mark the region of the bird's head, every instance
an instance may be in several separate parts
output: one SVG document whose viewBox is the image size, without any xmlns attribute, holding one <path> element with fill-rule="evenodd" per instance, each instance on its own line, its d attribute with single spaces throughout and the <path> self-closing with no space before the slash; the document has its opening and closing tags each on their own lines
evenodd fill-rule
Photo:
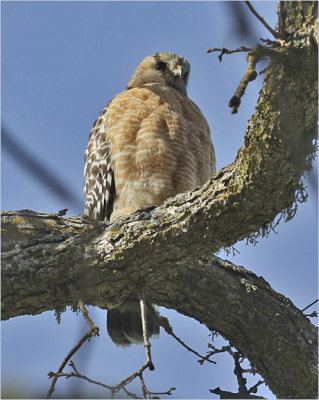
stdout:
<svg viewBox="0 0 319 400">
<path fill-rule="evenodd" d="M 177 90 L 182 94 L 186 96 L 187 94 L 186 88 L 190 71 L 190 65 L 186 59 L 173 53 L 165 52 L 160 52 L 145 58 L 136 69 L 131 78 L 128 84 L 127 89 L 138 87 L 148 83 L 158 83 L 172 87 Z"/>
</svg>

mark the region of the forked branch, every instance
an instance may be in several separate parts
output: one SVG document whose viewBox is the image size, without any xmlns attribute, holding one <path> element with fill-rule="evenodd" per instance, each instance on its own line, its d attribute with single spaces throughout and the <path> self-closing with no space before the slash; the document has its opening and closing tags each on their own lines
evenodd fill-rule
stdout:
<svg viewBox="0 0 319 400">
<path fill-rule="evenodd" d="M 249 9 L 255 16 L 266 28 L 276 39 L 283 39 L 280 34 L 280 33 L 277 32 L 272 28 L 270 26 L 258 13 L 254 8 L 251 3 L 250 1 L 245 1 L 245 2 Z"/>
<path fill-rule="evenodd" d="M 79 302 L 79 306 L 86 321 L 89 325 L 90 329 L 69 352 L 56 372 L 49 372 L 48 375 L 52 380 L 47 396 L 49 399 L 53 393 L 55 389 L 55 385 L 57 380 L 61 375 L 64 369 L 67 364 L 71 359 L 71 358 L 80 348 L 87 340 L 94 336 L 99 336 L 99 327 L 95 326 L 89 317 L 86 309 L 81 299 Z"/>
</svg>

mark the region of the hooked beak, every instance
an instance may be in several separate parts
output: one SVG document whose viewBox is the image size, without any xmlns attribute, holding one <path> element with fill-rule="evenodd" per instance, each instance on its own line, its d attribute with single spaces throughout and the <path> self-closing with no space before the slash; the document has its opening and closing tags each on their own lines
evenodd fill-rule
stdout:
<svg viewBox="0 0 319 400">
<path fill-rule="evenodd" d="M 174 68 L 173 73 L 173 74 L 181 79 L 183 75 L 183 69 L 181 65 L 178 65 Z"/>
</svg>

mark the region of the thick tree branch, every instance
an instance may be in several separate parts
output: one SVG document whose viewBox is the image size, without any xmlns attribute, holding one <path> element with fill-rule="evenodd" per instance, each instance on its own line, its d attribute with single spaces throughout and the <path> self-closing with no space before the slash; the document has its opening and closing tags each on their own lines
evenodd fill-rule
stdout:
<svg viewBox="0 0 319 400">
<path fill-rule="evenodd" d="M 255 112 L 248 122 L 243 145 L 239 150 L 234 162 L 221 170 L 203 187 L 168 200 L 160 207 L 140 211 L 116 221 L 110 225 L 102 224 L 95 225 L 79 217 L 63 218 L 55 214 L 44 214 L 25 211 L 3 213 L 2 221 L 3 246 L 2 287 L 2 317 L 6 319 L 17 315 L 32 314 L 77 303 L 80 297 L 85 303 L 109 308 L 119 303 L 143 284 L 151 301 L 169 308 L 173 308 L 206 324 L 208 328 L 218 330 L 254 364 L 277 397 L 296 398 L 312 398 L 317 396 L 317 372 L 316 328 L 284 297 L 274 292 L 264 280 L 245 270 L 211 255 L 222 247 L 228 246 L 245 237 L 252 238 L 256 232 L 262 234 L 269 229 L 269 225 L 280 211 L 288 218 L 293 216 L 298 197 L 303 196 L 301 177 L 310 167 L 315 148 L 314 142 L 317 132 L 317 54 L 313 42 L 316 13 L 316 2 L 285 2 L 280 12 L 285 18 L 286 39 L 290 45 L 275 50 L 283 54 L 283 61 L 271 61 Z"/>
<path fill-rule="evenodd" d="M 317 330 L 308 320 L 288 299 L 272 290 L 266 281 L 243 269 L 210 254 L 200 257 L 195 253 L 197 244 L 188 243 L 190 251 L 183 251 L 180 235 L 173 235 L 174 227 L 170 228 L 165 241 L 161 237 L 163 228 L 158 224 L 159 243 L 145 224 L 152 226 L 153 219 L 177 209 L 175 205 L 167 205 L 154 210 L 137 213 L 107 227 L 103 224 L 95 226 L 78 217 L 64 218 L 51 214 L 42 214 L 25 211 L 3 214 L 3 227 L 12 241 L 4 243 L 4 262 L 2 274 L 3 284 L 3 318 L 24 314 L 31 314 L 76 303 L 80 293 L 84 302 L 108 309 L 134 292 L 141 283 L 145 284 L 149 300 L 192 317 L 205 324 L 211 330 L 216 329 L 251 360 L 273 391 L 283 397 L 313 397 L 316 392 Z M 132 236 L 135 231 L 140 233 L 139 241 Z M 180 207 L 185 210 L 190 208 L 188 202 Z M 11 250 L 10 243 L 16 243 Z"/>
</svg>

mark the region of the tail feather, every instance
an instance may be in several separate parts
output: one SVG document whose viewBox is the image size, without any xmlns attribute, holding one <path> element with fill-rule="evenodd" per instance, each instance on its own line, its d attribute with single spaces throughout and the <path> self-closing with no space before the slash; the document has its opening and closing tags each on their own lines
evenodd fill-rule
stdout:
<svg viewBox="0 0 319 400">
<path fill-rule="evenodd" d="M 135 344 L 143 343 L 143 338 L 141 314 L 139 300 L 137 299 L 132 298 L 128 299 L 117 308 L 108 311 L 107 318 L 107 331 L 113 342 L 117 345 L 123 347 L 127 347 L 134 343 Z M 151 312 L 147 309 L 146 317 L 149 337 L 159 337 L 159 325 L 154 319 Z"/>
</svg>

